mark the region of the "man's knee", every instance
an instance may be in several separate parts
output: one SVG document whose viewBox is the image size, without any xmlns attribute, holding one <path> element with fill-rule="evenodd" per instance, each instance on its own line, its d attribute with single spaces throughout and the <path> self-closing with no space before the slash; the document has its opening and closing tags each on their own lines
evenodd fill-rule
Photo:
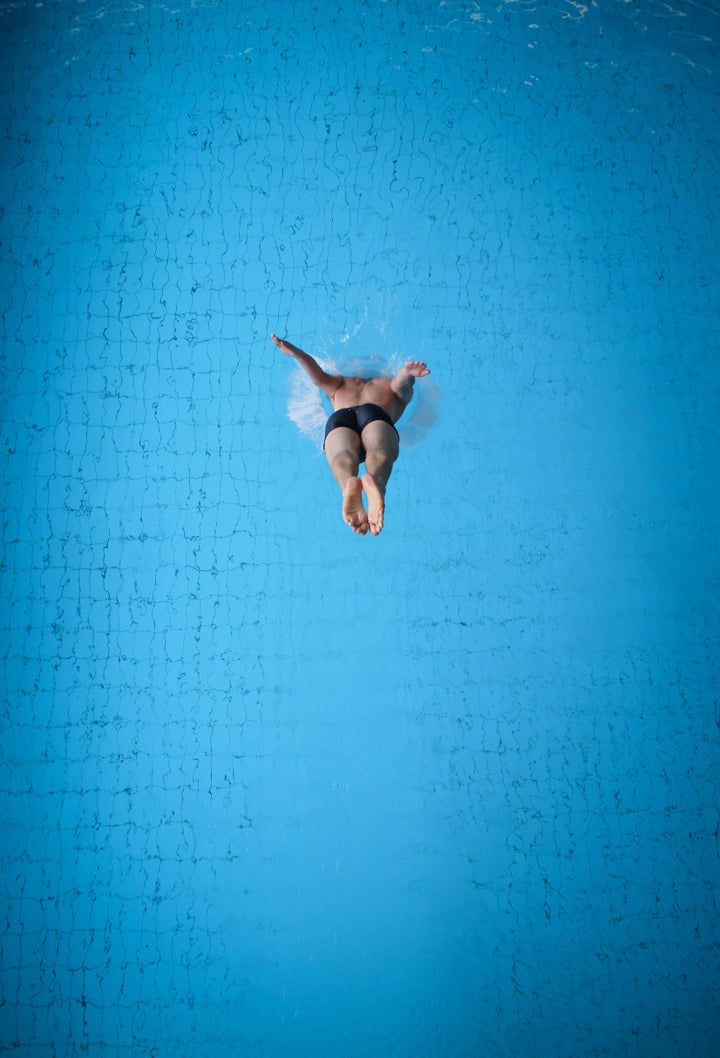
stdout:
<svg viewBox="0 0 720 1058">
<path fill-rule="evenodd" d="M 399 453 L 398 446 L 375 445 L 367 448 L 365 460 L 366 466 L 370 467 L 383 464 L 392 464 L 397 460 Z"/>
<path fill-rule="evenodd" d="M 331 451 L 326 451 L 327 460 L 331 467 L 336 466 L 358 465 L 360 452 L 348 446 L 346 447 L 340 447 L 336 448 Z"/>
</svg>

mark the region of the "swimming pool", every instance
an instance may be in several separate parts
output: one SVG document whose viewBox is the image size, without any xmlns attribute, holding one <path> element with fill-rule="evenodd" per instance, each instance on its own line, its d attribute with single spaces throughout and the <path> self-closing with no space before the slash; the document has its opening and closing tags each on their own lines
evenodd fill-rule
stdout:
<svg viewBox="0 0 720 1058">
<path fill-rule="evenodd" d="M 6 60 L 2 75 L 3 473 L 1 1049 L 31 1056 L 108 1055 L 409 1058 L 709 1055 L 717 1032 L 718 235 L 717 8 L 714 4 L 429 2 L 255 3 L 88 3 L 0 4 Z M 436 421 L 415 444 L 404 443 L 389 489 L 386 529 L 376 540 L 349 533 L 324 458 L 287 416 L 292 367 L 267 339 L 272 330 L 331 360 L 425 358 L 439 397 Z"/>
</svg>

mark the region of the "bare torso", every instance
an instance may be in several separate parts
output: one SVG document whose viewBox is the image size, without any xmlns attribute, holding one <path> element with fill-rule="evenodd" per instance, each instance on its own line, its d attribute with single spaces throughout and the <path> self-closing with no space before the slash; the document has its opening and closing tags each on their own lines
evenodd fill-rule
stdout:
<svg viewBox="0 0 720 1058">
<path fill-rule="evenodd" d="M 336 391 L 329 398 L 334 411 L 367 403 L 376 404 L 389 414 L 393 422 L 397 422 L 405 409 L 406 405 L 393 390 L 391 384 L 392 378 L 380 378 L 366 379 L 343 376 L 342 380 Z"/>
</svg>

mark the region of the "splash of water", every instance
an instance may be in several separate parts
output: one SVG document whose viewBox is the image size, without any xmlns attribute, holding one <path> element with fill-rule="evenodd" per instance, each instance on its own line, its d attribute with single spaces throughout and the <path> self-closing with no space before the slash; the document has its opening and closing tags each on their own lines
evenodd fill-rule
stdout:
<svg viewBox="0 0 720 1058">
<path fill-rule="evenodd" d="M 325 423 L 329 413 L 324 408 L 320 391 L 311 381 L 298 364 L 289 377 L 289 393 L 287 405 L 288 417 L 303 435 L 309 438 L 318 449 L 322 450 Z M 315 358 L 323 370 L 331 374 L 341 373 L 338 365 L 328 359 Z"/>
</svg>

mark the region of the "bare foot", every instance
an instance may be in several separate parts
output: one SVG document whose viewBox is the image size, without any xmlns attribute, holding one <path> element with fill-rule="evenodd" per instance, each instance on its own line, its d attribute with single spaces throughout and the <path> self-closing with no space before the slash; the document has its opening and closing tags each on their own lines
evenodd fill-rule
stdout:
<svg viewBox="0 0 720 1058">
<path fill-rule="evenodd" d="M 362 504 L 362 486 L 359 478 L 353 476 L 347 482 L 343 490 L 342 517 L 354 532 L 365 535 L 369 529 L 368 516 Z"/>
<path fill-rule="evenodd" d="M 373 477 L 370 473 L 365 473 L 362 477 L 361 481 L 362 487 L 368 499 L 368 519 L 370 531 L 372 535 L 377 535 L 381 532 L 384 522 L 384 496 Z"/>
</svg>

